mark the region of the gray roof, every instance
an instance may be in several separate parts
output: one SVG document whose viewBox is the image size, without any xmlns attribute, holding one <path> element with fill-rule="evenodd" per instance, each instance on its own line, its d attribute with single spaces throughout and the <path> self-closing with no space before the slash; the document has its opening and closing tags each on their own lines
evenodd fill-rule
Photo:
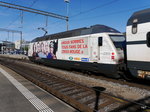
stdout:
<svg viewBox="0 0 150 112">
<path fill-rule="evenodd" d="M 34 42 L 46 40 L 55 39 L 59 39 L 64 38 L 77 36 L 91 34 L 99 33 L 108 32 L 118 33 L 120 32 L 115 29 L 104 25 L 98 25 L 100 24 L 92 26 L 88 28 L 85 28 L 87 27 L 77 29 L 64 32 L 53 34 L 40 37 L 35 38 L 32 42 Z"/>
<path fill-rule="evenodd" d="M 150 22 L 150 7 L 149 9 L 145 9 L 145 10 L 138 11 L 134 13 L 133 14 L 129 19 L 127 23 L 127 26 L 132 25 L 134 20 L 137 19 L 137 22 L 138 24 L 143 23 Z"/>
</svg>

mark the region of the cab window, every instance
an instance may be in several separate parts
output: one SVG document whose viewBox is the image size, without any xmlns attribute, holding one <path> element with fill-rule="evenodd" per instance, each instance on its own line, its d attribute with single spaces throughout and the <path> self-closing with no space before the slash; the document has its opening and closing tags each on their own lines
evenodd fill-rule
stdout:
<svg viewBox="0 0 150 112">
<path fill-rule="evenodd" d="M 109 35 L 116 48 L 125 48 L 125 39 L 124 35 Z"/>
</svg>

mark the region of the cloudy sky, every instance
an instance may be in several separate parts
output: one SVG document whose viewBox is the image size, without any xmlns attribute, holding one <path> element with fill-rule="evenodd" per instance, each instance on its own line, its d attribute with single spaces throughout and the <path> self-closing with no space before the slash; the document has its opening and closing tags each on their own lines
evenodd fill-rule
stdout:
<svg viewBox="0 0 150 112">
<path fill-rule="evenodd" d="M 70 0 L 69 7 L 69 30 L 84 27 L 86 27 L 97 24 L 101 24 L 109 26 L 114 28 L 122 32 L 125 32 L 125 29 L 128 18 L 132 15 L 133 12 L 144 9 L 149 8 L 150 8 L 150 1 L 148 0 Z M 48 26 L 46 26 L 46 19 L 47 17 L 40 15 L 27 12 L 23 12 L 23 19 L 21 19 L 21 12 L 22 11 L 13 9 L 2 7 L 0 7 L 0 22 L 1 20 L 0 28 L 2 28 L 20 31 L 24 32 L 23 33 L 23 39 L 27 40 L 31 40 L 37 37 L 41 36 L 45 33 L 41 30 L 38 30 L 38 27 L 43 27 L 48 30 L 48 34 L 52 34 L 54 33 L 66 31 L 66 22 L 63 20 L 55 19 L 57 18 L 48 17 Z M 66 16 L 66 3 L 62 0 L 1 0 L 1 1 L 19 5 L 33 8 L 58 14 Z M 20 36 L 19 34 L 15 33 L 9 33 L 1 31 L 0 34 L 0 41 L 3 40 L 7 40 L 12 41 L 19 40 Z"/>
</svg>

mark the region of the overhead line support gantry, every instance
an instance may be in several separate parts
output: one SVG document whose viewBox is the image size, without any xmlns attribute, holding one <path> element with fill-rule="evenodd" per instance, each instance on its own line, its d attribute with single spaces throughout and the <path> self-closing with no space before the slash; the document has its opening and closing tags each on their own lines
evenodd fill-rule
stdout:
<svg viewBox="0 0 150 112">
<path fill-rule="evenodd" d="M 7 2 L 0 1 L 0 6 L 10 8 L 24 11 L 32 13 L 40 14 L 41 15 L 48 16 L 59 19 L 66 20 L 67 24 L 68 23 L 69 17 L 67 16 L 65 16 L 53 13 L 49 12 L 36 9 L 28 7 L 18 5 L 10 3 L 5 3 Z"/>
</svg>

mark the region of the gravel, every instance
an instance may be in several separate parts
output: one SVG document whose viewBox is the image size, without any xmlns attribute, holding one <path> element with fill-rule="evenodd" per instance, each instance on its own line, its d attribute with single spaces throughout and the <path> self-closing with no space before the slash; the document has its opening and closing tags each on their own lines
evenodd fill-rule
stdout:
<svg viewBox="0 0 150 112">
<path fill-rule="evenodd" d="M 119 103 L 114 103 L 112 104 L 111 104 L 102 109 L 99 110 L 99 112 L 107 112 L 111 111 L 120 106 L 120 105 L 117 104 Z"/>
<path fill-rule="evenodd" d="M 40 69 L 41 67 L 44 71 L 44 69 L 49 71 L 49 73 L 54 74 L 58 76 L 67 80 L 70 80 L 78 83 L 89 87 L 100 86 L 106 88 L 105 92 L 106 92 L 118 97 L 118 96 L 122 98 L 127 99 L 133 101 L 131 100 L 136 100 L 144 98 L 150 96 L 150 91 L 145 89 L 142 89 L 137 87 L 133 87 L 123 84 L 116 83 L 109 81 L 99 79 L 95 79 L 90 77 L 85 76 L 84 77 L 82 73 L 75 73 L 70 71 L 62 70 L 60 69 L 47 67 L 43 66 L 39 66 Z M 36 67 L 39 65 L 32 65 Z"/>
</svg>

